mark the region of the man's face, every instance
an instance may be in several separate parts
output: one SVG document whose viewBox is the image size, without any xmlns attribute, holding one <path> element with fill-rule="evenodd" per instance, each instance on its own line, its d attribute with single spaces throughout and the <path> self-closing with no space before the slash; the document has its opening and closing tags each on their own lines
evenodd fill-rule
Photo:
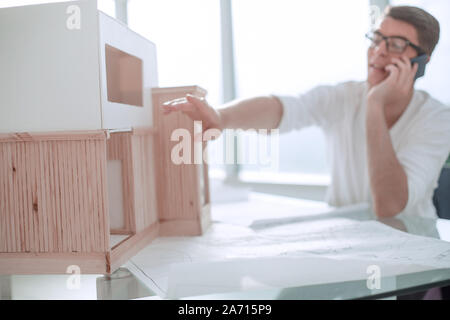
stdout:
<svg viewBox="0 0 450 320">
<path fill-rule="evenodd" d="M 409 45 L 402 54 L 388 52 L 386 41 L 382 41 L 377 47 L 368 49 L 368 84 L 372 87 L 378 84 L 387 78 L 389 74 L 384 68 L 388 65 L 392 63 L 392 58 L 399 58 L 402 56 L 412 59 L 418 55 L 417 51 Z M 418 35 L 416 29 L 411 25 L 405 22 L 386 17 L 381 23 L 377 31 L 386 36 L 397 36 L 405 38 L 415 45 L 419 46 Z"/>
</svg>

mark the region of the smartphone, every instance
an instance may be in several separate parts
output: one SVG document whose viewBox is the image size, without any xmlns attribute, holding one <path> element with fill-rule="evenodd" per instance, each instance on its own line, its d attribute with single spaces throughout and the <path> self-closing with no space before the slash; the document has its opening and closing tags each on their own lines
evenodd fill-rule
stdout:
<svg viewBox="0 0 450 320">
<path fill-rule="evenodd" d="M 415 58 L 411 59 L 411 62 L 414 66 L 414 63 L 418 63 L 418 69 L 414 80 L 416 80 L 419 78 L 423 77 L 425 74 L 426 64 L 428 59 L 428 55 L 426 54 L 424 54 Z"/>
</svg>

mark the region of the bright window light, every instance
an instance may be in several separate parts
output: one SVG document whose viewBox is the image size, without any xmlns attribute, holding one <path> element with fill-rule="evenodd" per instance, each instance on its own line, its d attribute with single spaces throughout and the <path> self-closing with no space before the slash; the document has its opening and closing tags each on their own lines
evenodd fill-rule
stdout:
<svg viewBox="0 0 450 320">
<path fill-rule="evenodd" d="M 115 1 L 113 0 L 98 0 L 98 9 L 112 17 L 114 17 L 116 16 L 115 11 Z"/>
<path fill-rule="evenodd" d="M 141 34 L 156 44 L 157 52 L 159 85 L 163 87 L 199 85 L 208 91 L 208 101 L 215 106 L 221 104 L 221 61 L 220 38 L 220 4 L 218 0 L 163 0 L 129 0 L 128 9 L 128 20 L 130 28 Z"/>
<path fill-rule="evenodd" d="M 297 94 L 321 84 L 332 84 L 350 80 L 365 80 L 367 73 L 367 47 L 364 37 L 370 26 L 369 11 L 369 1 L 353 0 L 342 1 L 328 0 L 302 1 L 282 0 L 233 0 L 233 12 L 237 84 L 238 97 L 247 97 L 272 93 Z M 325 140 L 321 131 L 315 127 L 281 136 L 280 151 L 279 172 L 327 175 L 329 171 L 326 160 Z M 262 170 L 254 166 L 242 166 L 243 170 Z"/>
<path fill-rule="evenodd" d="M 220 0 L 128 0 L 128 25 L 133 29 L 156 44 L 157 52 L 159 86 L 166 87 L 199 85 L 208 91 L 207 100 L 212 106 L 216 107 L 222 104 L 220 16 Z M 221 153 L 223 146 L 223 138 L 208 144 L 210 159 L 216 159 Z M 222 170 L 223 166 L 211 162 L 209 169 Z"/>
</svg>

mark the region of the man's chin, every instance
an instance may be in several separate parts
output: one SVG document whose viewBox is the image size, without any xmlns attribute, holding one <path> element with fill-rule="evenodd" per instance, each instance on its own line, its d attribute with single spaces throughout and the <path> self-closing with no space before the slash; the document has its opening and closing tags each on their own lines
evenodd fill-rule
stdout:
<svg viewBox="0 0 450 320">
<path fill-rule="evenodd" d="M 369 77 L 367 80 L 367 82 L 369 86 L 369 87 L 373 87 L 379 84 L 384 81 L 387 77 Z"/>
</svg>

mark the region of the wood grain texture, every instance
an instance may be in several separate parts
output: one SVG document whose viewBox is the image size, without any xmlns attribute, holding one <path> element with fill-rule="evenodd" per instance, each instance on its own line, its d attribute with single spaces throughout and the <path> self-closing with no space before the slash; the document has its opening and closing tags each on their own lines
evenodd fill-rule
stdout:
<svg viewBox="0 0 450 320">
<path fill-rule="evenodd" d="M 207 92 L 197 86 L 176 88 L 156 88 L 152 93 L 155 128 L 138 128 L 109 132 L 104 130 L 76 132 L 0 134 L 0 273 L 11 274 L 63 273 L 70 264 L 80 265 L 83 273 L 111 273 L 157 236 L 200 236 L 210 224 L 208 169 L 207 164 L 189 164 L 175 165 L 171 159 L 171 150 L 179 142 L 171 141 L 172 131 L 183 128 L 190 132 L 193 147 L 193 121 L 181 113 L 163 116 L 161 103 L 191 94 L 203 97 Z M 120 160 L 122 165 L 124 228 L 119 230 L 110 230 L 107 166 L 107 160 Z M 130 234 L 129 238 L 110 249 L 110 233 Z"/>
<path fill-rule="evenodd" d="M 142 231 L 153 224 L 158 221 L 157 186 L 156 183 L 156 176 L 154 158 L 154 139 L 153 135 L 132 135 L 131 140 L 133 165 L 132 163 L 135 186 L 135 193 L 134 198 L 135 204 L 136 232 Z"/>
<path fill-rule="evenodd" d="M 128 238 L 117 245 L 113 248 L 109 255 L 110 264 L 107 269 L 113 272 L 129 259 L 135 255 L 159 235 L 159 223 L 155 223 L 142 230 L 138 233 Z"/>
<path fill-rule="evenodd" d="M 183 237 L 196 236 L 202 235 L 203 233 L 200 219 L 196 220 L 191 219 L 189 220 L 183 220 L 179 219 L 181 220 L 176 220 L 160 221 L 160 225 L 159 234 L 160 237 L 172 237 L 179 236 Z"/>
<path fill-rule="evenodd" d="M 122 132 L 112 133 L 107 145 L 108 153 L 108 160 L 120 160 L 122 163 L 122 172 L 124 208 L 124 217 L 125 225 L 123 229 L 118 232 L 122 233 L 126 231 L 133 234 L 142 230 L 153 224 L 158 220 L 158 216 L 157 212 L 158 208 L 157 203 L 155 179 L 156 174 L 154 162 L 153 151 L 154 130 L 151 128 L 134 129 L 129 132 Z"/>
<path fill-rule="evenodd" d="M 66 141 L 60 140 L 61 134 L 57 135 L 58 139 L 41 140 L 9 141 L 0 141 L 0 253 L 14 253 L 27 252 L 31 253 L 106 252 L 109 248 L 109 232 L 107 200 L 104 180 L 106 176 L 105 168 L 106 156 L 106 136 L 102 131 L 101 134 L 78 134 L 76 140 L 69 136 Z M 80 137 L 92 137 L 91 141 L 78 139 Z"/>
<path fill-rule="evenodd" d="M 104 140 L 107 135 L 107 131 L 101 130 L 95 130 L 91 131 L 74 131 L 52 132 L 33 132 L 11 133 L 0 133 L 0 142 L 25 142 L 48 141 L 65 141 Z"/>
<path fill-rule="evenodd" d="M 195 164 L 193 150 L 191 154 L 191 163 L 178 165 L 173 163 L 171 156 L 172 149 L 180 142 L 171 140 L 172 133 L 177 129 L 186 129 L 190 134 L 190 144 L 194 149 L 194 122 L 187 116 L 181 113 L 172 113 L 164 116 L 162 104 L 170 100 L 182 98 L 189 94 L 204 98 L 206 91 L 201 88 L 194 86 L 192 87 L 166 88 L 157 88 L 152 90 L 155 123 L 158 134 L 155 143 L 156 152 L 155 157 L 157 168 L 159 219 L 168 226 L 163 233 L 174 235 L 178 232 L 183 233 L 181 224 L 172 224 L 177 227 L 171 228 L 170 221 L 185 221 L 192 220 L 194 227 L 186 225 L 186 233 L 192 234 L 192 230 L 198 230 L 197 235 L 201 234 L 201 220 L 205 217 L 202 213 L 205 205 L 209 203 L 208 168 L 206 162 L 202 165 Z M 203 171 L 204 187 L 201 191 L 199 170 Z M 200 200 L 205 198 L 205 203 Z M 203 143 L 203 150 L 206 145 Z M 171 229 L 178 231 L 169 231 Z"/>
</svg>

